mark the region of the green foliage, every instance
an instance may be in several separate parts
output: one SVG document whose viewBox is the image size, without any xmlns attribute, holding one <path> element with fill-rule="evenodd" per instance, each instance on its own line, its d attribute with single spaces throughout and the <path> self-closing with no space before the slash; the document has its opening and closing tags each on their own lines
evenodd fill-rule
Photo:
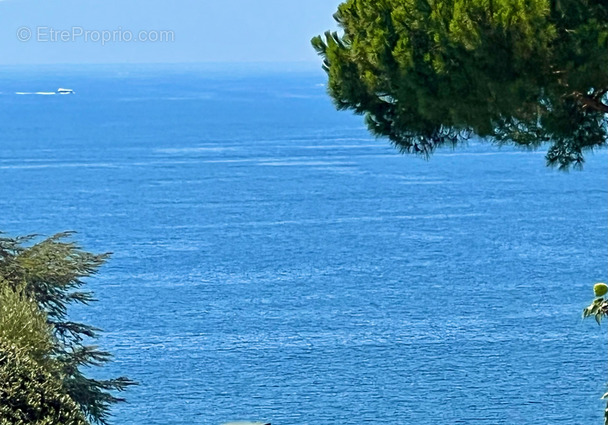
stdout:
<svg viewBox="0 0 608 425">
<path fill-rule="evenodd" d="M 31 358 L 25 349 L 21 349 L 9 344 L 4 340 L 0 338 L 0 425 L 87 425 L 87 422 L 78 406 L 65 391 L 60 381 L 41 365 Z"/>
<path fill-rule="evenodd" d="M 375 135 L 388 137 L 400 150 L 429 156 L 438 146 L 461 144 L 474 133 L 488 140 L 501 144 L 511 143 L 528 148 L 535 148 L 546 142 L 551 144 L 547 157 L 548 164 L 565 168 L 582 165 L 584 152 L 607 145 L 608 78 L 608 5 L 602 0 L 349 0 L 340 5 L 334 17 L 343 31 L 315 37 L 311 43 L 324 60 L 323 66 L 329 77 L 328 89 L 338 109 L 348 109 L 365 116 L 369 128 Z"/>
<path fill-rule="evenodd" d="M 596 297 L 601 297 L 607 294 L 608 292 L 608 285 L 606 285 L 606 284 L 601 282 L 594 285 L 594 293 Z"/>
<path fill-rule="evenodd" d="M 606 291 L 605 293 L 604 289 L 606 285 L 603 283 L 597 283 L 594 287 L 594 293 L 596 294 L 596 298 L 592 302 L 592 303 L 583 310 L 583 318 L 593 317 L 599 325 L 604 317 L 608 317 L 608 301 L 605 297 Z M 604 419 L 604 425 L 608 425 L 608 403 L 605 410 Z M 603 397 L 603 399 L 608 399 L 608 391 Z"/>
<path fill-rule="evenodd" d="M 603 318 L 608 315 L 608 302 L 602 297 L 600 297 L 595 299 L 590 305 L 583 310 L 583 318 L 587 318 L 592 317 L 595 319 L 598 324 L 600 324 Z"/>
<path fill-rule="evenodd" d="M 47 322 L 46 316 L 33 299 L 29 298 L 20 290 L 15 291 L 7 285 L 1 285 L 0 290 L 0 425 L 17 424 L 64 425 L 86 425 L 87 422 L 79 407 L 67 393 L 61 379 L 61 365 L 53 356 L 55 342 L 51 327 Z"/>
<path fill-rule="evenodd" d="M 41 362 L 52 352 L 53 348 L 51 329 L 47 323 L 46 316 L 38 307 L 34 301 L 23 296 L 22 292 L 17 292 L 7 286 L 0 286 L 0 341 L 9 342 L 20 349 L 35 360 Z"/>
<path fill-rule="evenodd" d="M 108 257 L 108 254 L 96 255 L 84 251 L 77 245 L 66 240 L 71 234 L 63 233 L 33 244 L 33 236 L 17 238 L 0 238 L 0 288 L 7 288 L 34 301 L 44 316 L 50 329 L 52 346 L 49 355 L 54 365 L 51 372 L 61 380 L 62 386 L 70 398 L 77 404 L 84 415 L 93 422 L 107 424 L 111 405 L 125 400 L 112 394 L 116 391 L 121 391 L 136 383 L 124 377 L 107 380 L 99 380 L 86 377 L 83 371 L 91 366 L 100 366 L 111 360 L 111 354 L 86 343 L 96 337 L 99 330 L 89 325 L 68 321 L 68 307 L 74 303 L 87 304 L 94 300 L 93 295 L 89 292 L 82 290 L 84 279 L 95 274 Z M 20 320 L 30 328 L 28 339 L 43 352 L 47 349 L 41 340 L 35 343 L 35 337 L 41 328 L 40 317 L 34 314 L 28 319 L 25 313 L 21 319 L 16 312 L 16 324 Z M 8 327 L 7 334 L 12 331 L 11 341 L 15 341 L 15 332 Z M 0 295 L 11 295 L 4 289 Z"/>
</svg>

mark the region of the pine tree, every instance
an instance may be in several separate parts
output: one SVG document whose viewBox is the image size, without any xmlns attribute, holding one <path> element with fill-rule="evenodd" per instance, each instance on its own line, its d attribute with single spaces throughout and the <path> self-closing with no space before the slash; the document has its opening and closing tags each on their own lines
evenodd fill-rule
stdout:
<svg viewBox="0 0 608 425">
<path fill-rule="evenodd" d="M 536 148 L 546 143 L 550 145 L 547 157 L 548 165 L 563 168 L 583 166 L 585 152 L 607 145 L 608 123 L 608 4 L 603 0 L 347 0 L 334 16 L 342 33 L 327 33 L 312 40 L 313 46 L 324 59 L 323 66 L 329 77 L 328 89 L 338 109 L 347 109 L 366 116 L 367 125 L 373 134 L 386 137 L 402 151 L 428 156 L 439 146 L 460 144 L 474 134 L 494 143 Z"/>
<path fill-rule="evenodd" d="M 84 251 L 74 243 L 67 240 L 71 233 L 62 233 L 34 244 L 34 236 L 16 238 L 0 237 L 0 288 L 7 288 L 32 299 L 43 314 L 52 335 L 52 343 L 48 356 L 54 365 L 50 372 L 60 379 L 61 387 L 80 409 L 81 413 L 91 421 L 101 424 L 107 424 L 111 405 L 125 400 L 113 394 L 119 392 L 136 383 L 125 377 L 107 380 L 99 380 L 87 377 L 82 370 L 90 366 L 100 366 L 111 360 L 111 354 L 87 343 L 94 340 L 100 330 L 89 325 L 70 321 L 68 315 L 69 306 L 75 303 L 87 304 L 94 301 L 93 293 L 81 290 L 85 279 L 95 274 L 108 258 L 109 254 L 97 255 Z"/>
<path fill-rule="evenodd" d="M 53 358 L 54 337 L 45 315 L 34 301 L 23 293 L 21 289 L 15 290 L 3 284 L 0 288 L 0 425 L 87 425 L 86 419 L 78 406 L 67 393 L 62 384 L 60 364 Z"/>
</svg>

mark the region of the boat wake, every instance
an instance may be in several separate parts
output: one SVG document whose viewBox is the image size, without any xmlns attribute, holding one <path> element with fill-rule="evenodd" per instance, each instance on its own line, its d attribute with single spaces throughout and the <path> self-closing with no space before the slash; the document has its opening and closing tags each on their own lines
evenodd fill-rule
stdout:
<svg viewBox="0 0 608 425">
<path fill-rule="evenodd" d="M 41 91 L 37 92 L 15 92 L 16 95 L 55 95 L 59 94 L 63 95 L 74 94 L 76 93 L 71 89 L 60 88 L 55 92 L 45 92 Z"/>
</svg>

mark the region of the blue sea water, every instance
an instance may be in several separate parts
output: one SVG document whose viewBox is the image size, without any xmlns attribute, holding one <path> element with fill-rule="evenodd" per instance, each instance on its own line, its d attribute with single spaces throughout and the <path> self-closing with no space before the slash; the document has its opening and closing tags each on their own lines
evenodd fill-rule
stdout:
<svg viewBox="0 0 608 425">
<path fill-rule="evenodd" d="M 263 420 L 279 425 L 390 423 L 399 424 L 566 424 L 601 423 L 608 362 L 606 329 L 580 319 L 581 309 L 592 299 L 592 284 L 607 277 L 608 202 L 606 150 L 589 157 L 583 172 L 560 173 L 544 167 L 544 153 L 492 148 L 473 141 L 465 149 L 440 151 L 429 161 L 398 154 L 386 141 L 370 138 L 359 117 L 334 110 L 325 92 L 322 72 L 247 68 L 130 66 L 120 67 L 11 68 L 0 71 L 0 138 L 1 229 L 12 234 L 78 231 L 77 240 L 91 251 L 113 251 L 113 258 L 89 284 L 100 301 L 74 311 L 74 317 L 107 330 L 100 343 L 115 354 L 115 362 L 98 376 L 127 375 L 141 383 L 126 394 L 129 402 L 114 409 L 114 424 L 156 425 L 218 424 L 232 420 Z M 42 95 L 60 87 L 75 89 L 74 96 Z"/>
</svg>

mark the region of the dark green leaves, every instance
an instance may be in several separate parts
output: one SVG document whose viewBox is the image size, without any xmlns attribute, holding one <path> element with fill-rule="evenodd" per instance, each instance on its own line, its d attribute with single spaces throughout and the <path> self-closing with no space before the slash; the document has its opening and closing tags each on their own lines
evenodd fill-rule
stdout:
<svg viewBox="0 0 608 425">
<path fill-rule="evenodd" d="M 428 155 L 439 146 L 464 142 L 468 134 L 474 133 L 490 141 L 532 148 L 549 142 L 548 164 L 563 169 L 582 165 L 585 152 L 606 146 L 607 132 L 608 47 L 608 15 L 606 6 L 598 0 L 562 0 L 558 2 L 546 0 L 350 0 L 340 5 L 335 18 L 343 31 L 313 38 L 313 46 L 322 57 L 329 77 L 328 89 L 337 107 L 365 115 L 368 126 L 373 134 L 388 137 L 401 151 Z"/>
<path fill-rule="evenodd" d="M 84 279 L 95 274 L 110 254 L 97 255 L 85 251 L 69 240 L 71 233 L 62 233 L 36 243 L 33 236 L 18 238 L 0 238 L 0 312 L 5 312 L 7 305 L 16 305 L 15 300 L 23 299 L 24 306 L 15 312 L 0 318 L 0 341 L 17 343 L 25 347 L 25 342 L 32 341 L 26 346 L 36 347 L 34 358 L 43 359 L 50 373 L 61 383 L 62 389 L 79 408 L 79 412 L 95 423 L 106 424 L 109 417 L 111 404 L 125 400 L 114 395 L 114 391 L 122 391 L 136 383 L 124 377 L 106 380 L 97 380 L 86 377 L 83 372 L 86 368 L 100 366 L 111 360 L 111 354 L 89 344 L 100 330 L 89 325 L 70 321 L 68 317 L 69 307 L 74 303 L 87 304 L 94 301 L 92 293 L 82 290 Z M 26 330 L 20 338 L 14 329 L 20 326 Z M 18 325 L 6 325 L 9 319 Z"/>
<path fill-rule="evenodd" d="M 597 323 L 601 324 L 602 319 L 608 314 L 608 302 L 602 296 L 601 298 L 597 298 L 587 307 L 583 311 L 583 318 L 594 317 Z"/>
</svg>

